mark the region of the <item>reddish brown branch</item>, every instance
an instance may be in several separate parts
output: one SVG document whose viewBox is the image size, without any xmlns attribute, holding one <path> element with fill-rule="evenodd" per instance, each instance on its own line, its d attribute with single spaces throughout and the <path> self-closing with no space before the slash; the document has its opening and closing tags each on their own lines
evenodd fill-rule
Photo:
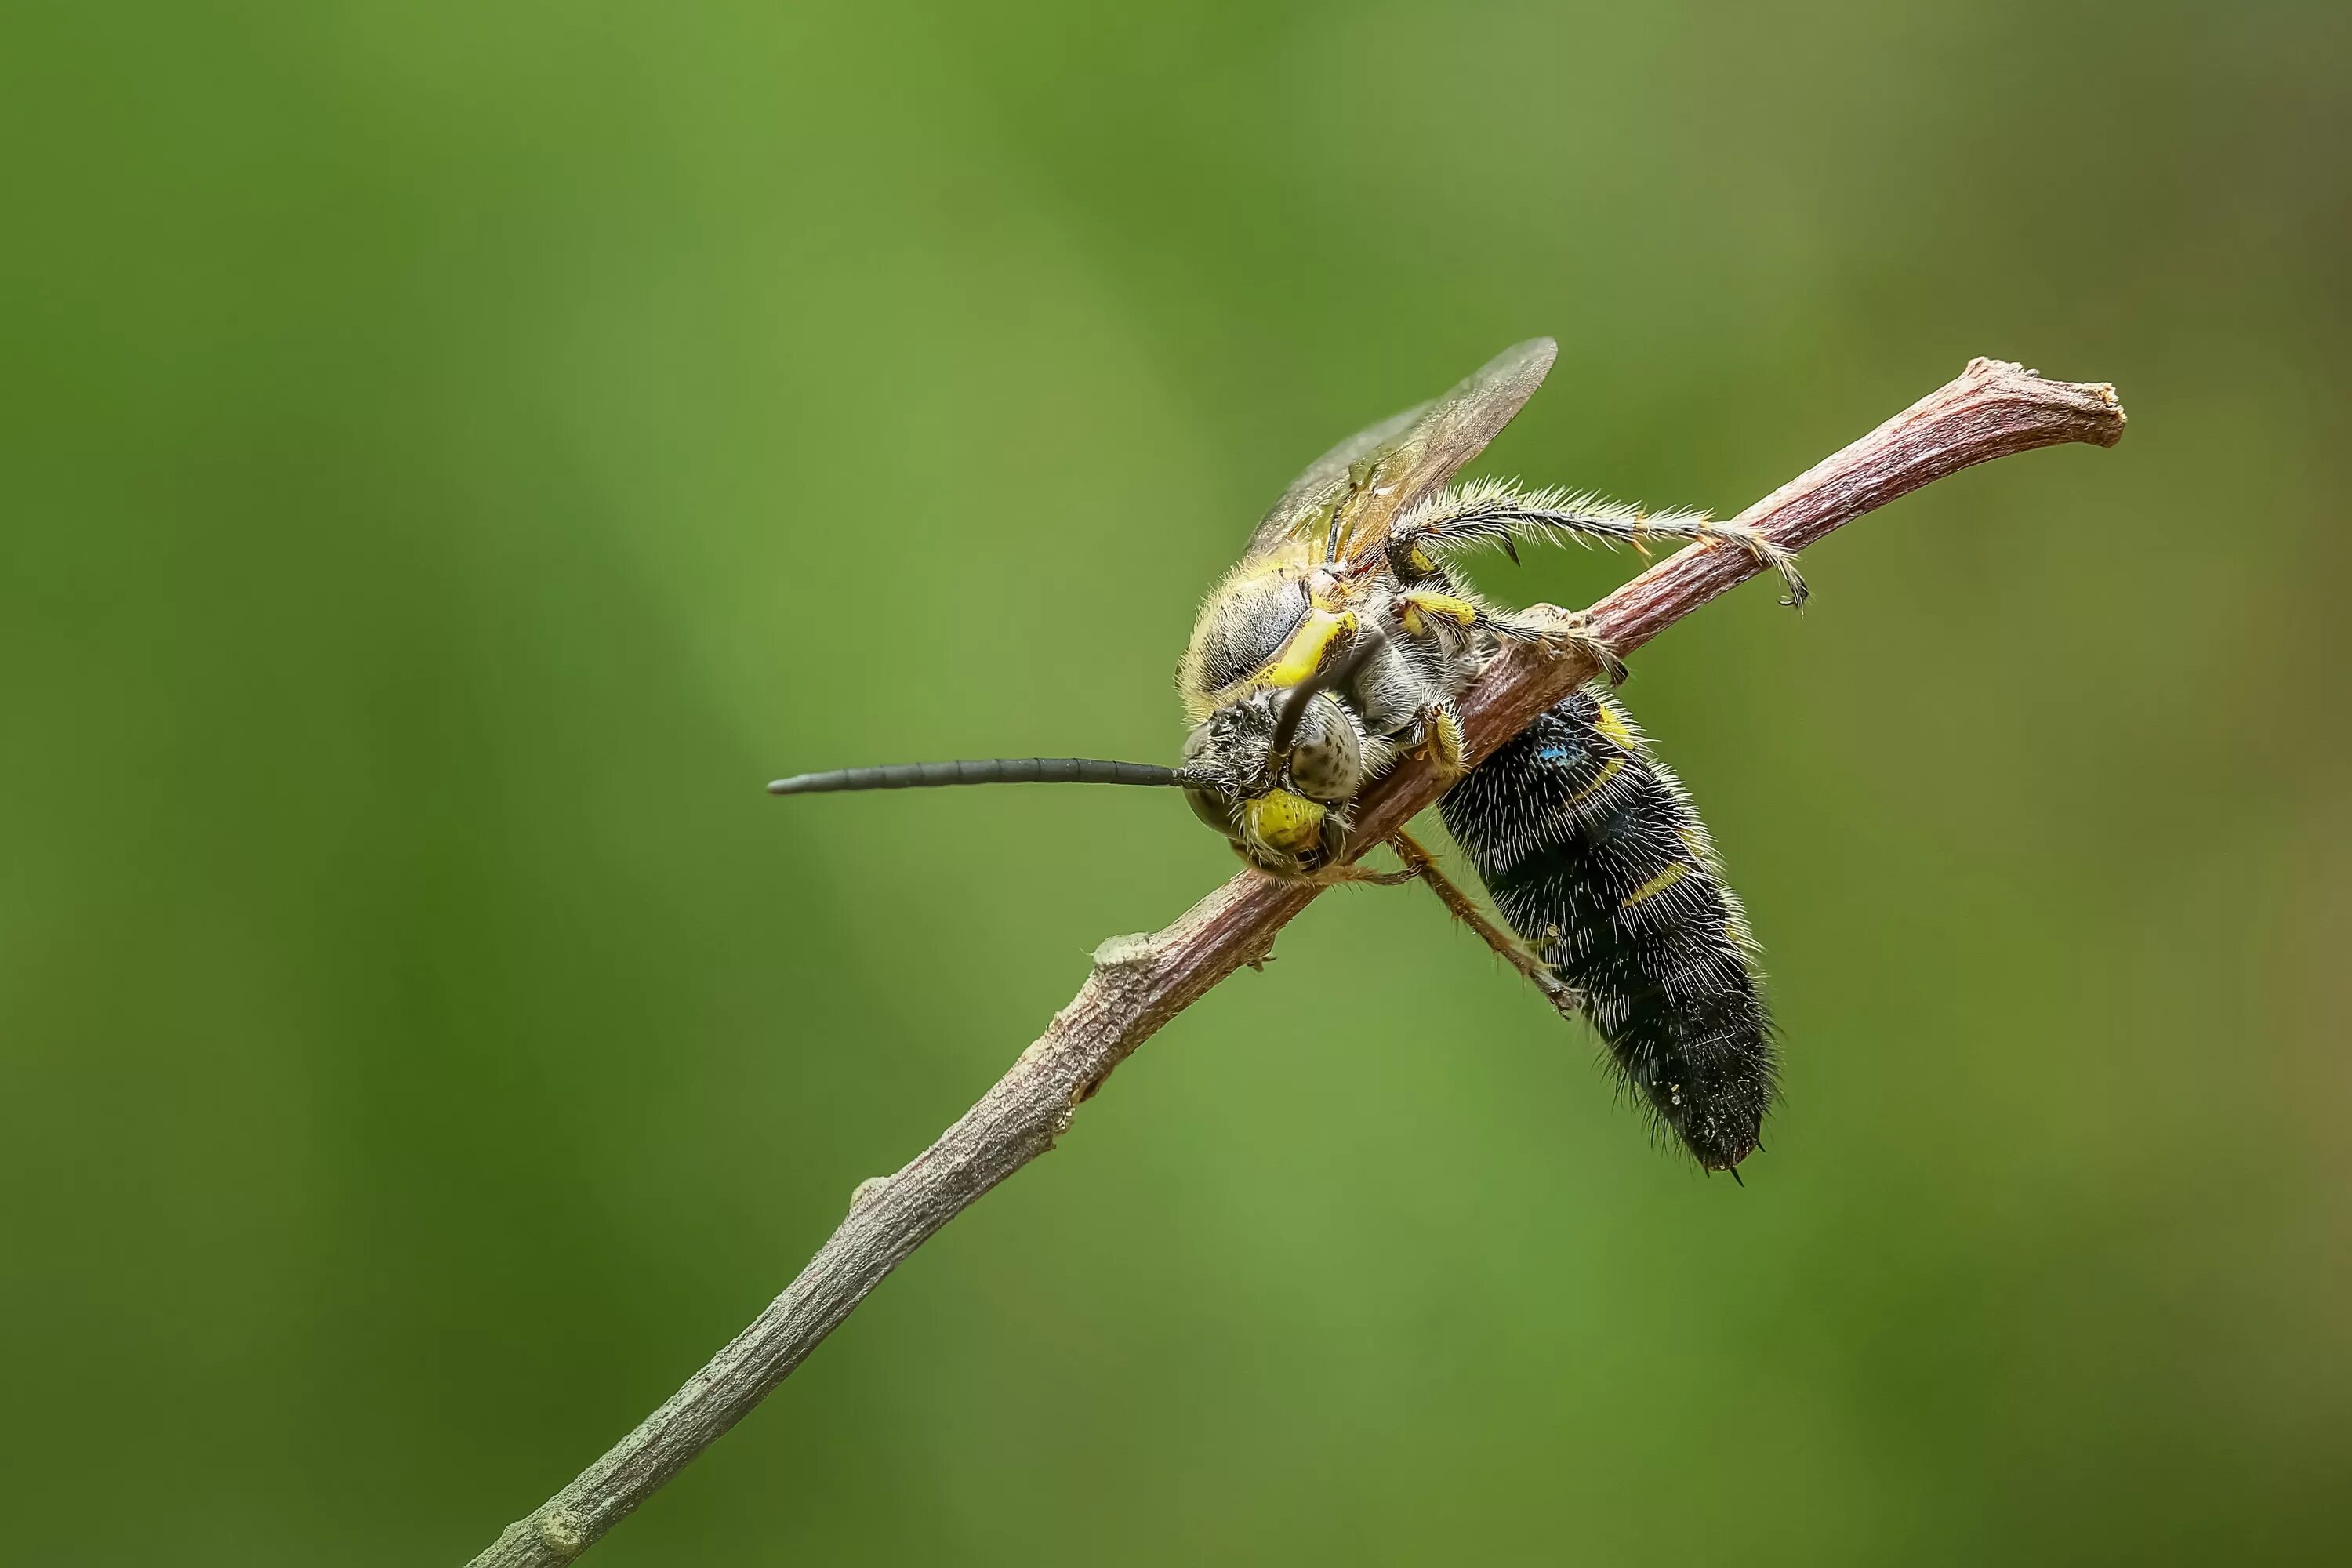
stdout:
<svg viewBox="0 0 2352 1568">
<path fill-rule="evenodd" d="M 568 1563 L 753 1408 L 908 1254 L 975 1200 L 1053 1144 L 1080 1102 L 1141 1042 L 1239 966 L 1264 959 L 1280 929 L 1321 891 L 1244 870 L 1160 932 L 1106 941 L 1076 998 L 983 1098 L 907 1167 L 858 1187 L 845 1220 L 796 1279 L 749 1326 L 635 1430 L 473 1561 L 476 1568 Z M 2111 386 L 2046 382 L 2013 364 L 1978 359 L 1957 379 L 1740 514 L 1770 542 L 1801 550 L 1845 522 L 1958 468 L 2034 447 L 2067 442 L 2114 445 L 2126 419 Z M 1743 552 L 1698 545 L 1658 563 L 1592 607 L 1592 630 L 1622 654 L 1637 648 L 1675 620 L 1756 574 L 1759 564 Z M 1515 646 L 1486 669 L 1461 701 L 1472 759 L 1482 759 L 1595 671 L 1588 661 Z M 1442 792 L 1424 764 L 1409 762 L 1379 783 L 1360 813 L 1357 843 L 1370 847 L 1393 836 Z"/>
</svg>

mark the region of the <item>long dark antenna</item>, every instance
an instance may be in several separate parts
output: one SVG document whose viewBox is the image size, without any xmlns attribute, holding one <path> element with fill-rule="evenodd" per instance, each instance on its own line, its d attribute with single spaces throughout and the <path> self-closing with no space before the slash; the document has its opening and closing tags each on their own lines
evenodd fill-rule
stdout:
<svg viewBox="0 0 2352 1568">
<path fill-rule="evenodd" d="M 1010 758 L 872 766 L 800 774 L 772 782 L 766 788 L 774 795 L 937 787 L 968 784 L 1030 783 L 1076 783 L 1178 787 L 1195 782 L 1179 770 L 1150 764 L 1076 758 Z"/>
</svg>

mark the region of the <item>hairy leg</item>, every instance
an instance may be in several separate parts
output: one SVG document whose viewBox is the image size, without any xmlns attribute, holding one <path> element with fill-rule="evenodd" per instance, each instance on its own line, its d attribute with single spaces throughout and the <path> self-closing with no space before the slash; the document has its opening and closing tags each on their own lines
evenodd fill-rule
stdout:
<svg viewBox="0 0 2352 1568">
<path fill-rule="evenodd" d="M 1645 553 L 1650 542 L 1696 542 L 1739 549 L 1780 576 L 1787 591 L 1783 602 L 1801 609 L 1809 595 L 1791 552 L 1769 541 L 1743 523 L 1715 521 L 1699 513 L 1682 511 L 1645 512 L 1641 509 L 1558 490 L 1523 491 L 1514 482 L 1480 481 L 1449 489 L 1400 518 L 1387 547 L 1388 561 L 1401 581 L 1412 584 L 1435 576 L 1446 552 L 1484 545 L 1508 547 L 1517 540 L 1627 544 Z"/>
<path fill-rule="evenodd" d="M 1458 921 L 1468 927 L 1541 992 L 1563 1016 L 1578 1016 L 1583 1007 L 1583 996 L 1526 947 L 1517 937 L 1486 917 L 1473 900 L 1442 873 L 1433 855 L 1408 834 L 1400 829 L 1388 842 L 1412 875 L 1429 887 Z"/>
</svg>

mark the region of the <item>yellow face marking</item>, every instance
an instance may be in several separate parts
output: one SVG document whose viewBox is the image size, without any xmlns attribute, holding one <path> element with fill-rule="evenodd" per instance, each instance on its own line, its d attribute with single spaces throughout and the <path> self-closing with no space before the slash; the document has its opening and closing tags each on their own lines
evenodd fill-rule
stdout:
<svg viewBox="0 0 2352 1568">
<path fill-rule="evenodd" d="M 1319 847 L 1321 827 L 1327 811 L 1322 805 L 1288 790 L 1279 790 L 1243 803 L 1239 808 L 1240 825 L 1245 842 L 1258 844 L 1293 858 L 1300 858 Z"/>
<path fill-rule="evenodd" d="M 1629 910 L 1677 886 L 1690 876 L 1693 868 L 1688 865 L 1678 863 L 1671 866 L 1647 881 L 1619 906 L 1621 910 Z"/>
</svg>

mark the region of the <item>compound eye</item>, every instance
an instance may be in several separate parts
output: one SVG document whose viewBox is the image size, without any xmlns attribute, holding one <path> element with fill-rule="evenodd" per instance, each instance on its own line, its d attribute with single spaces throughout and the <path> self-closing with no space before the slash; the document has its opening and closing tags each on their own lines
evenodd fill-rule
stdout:
<svg viewBox="0 0 2352 1568">
<path fill-rule="evenodd" d="M 1235 815 L 1234 805 L 1231 798 L 1205 789 L 1195 787 L 1185 789 L 1185 796 L 1194 814 L 1203 822 L 1234 842 L 1239 842 L 1241 837 Z"/>
<path fill-rule="evenodd" d="M 1362 736 L 1355 718 L 1337 698 L 1326 691 L 1313 699 L 1300 723 L 1297 737 L 1287 761 L 1288 775 L 1293 787 L 1307 797 L 1325 803 L 1340 803 L 1353 798 L 1363 782 Z"/>
</svg>

